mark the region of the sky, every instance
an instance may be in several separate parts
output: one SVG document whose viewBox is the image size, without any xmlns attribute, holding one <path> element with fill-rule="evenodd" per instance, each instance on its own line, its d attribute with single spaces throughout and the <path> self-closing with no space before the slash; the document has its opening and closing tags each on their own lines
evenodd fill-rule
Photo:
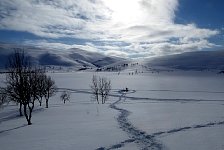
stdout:
<svg viewBox="0 0 224 150">
<path fill-rule="evenodd" d="M 66 52 L 66 49 L 75 48 L 103 53 L 107 55 L 111 55 L 129 58 L 140 58 L 181 53 L 186 52 L 204 50 L 215 50 L 224 49 L 224 10 L 222 7 L 224 4 L 224 0 L 0 0 L 0 42 L 5 43 L 12 43 L 60 50 Z"/>
</svg>

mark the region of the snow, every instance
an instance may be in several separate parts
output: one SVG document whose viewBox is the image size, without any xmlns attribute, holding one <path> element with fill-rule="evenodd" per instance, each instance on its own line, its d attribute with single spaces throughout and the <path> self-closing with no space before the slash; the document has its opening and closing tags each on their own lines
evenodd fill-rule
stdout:
<svg viewBox="0 0 224 150">
<path fill-rule="evenodd" d="M 3 131 L 0 136 L 0 140 L 1 146 L 4 150 L 23 149 L 41 150 L 46 149 L 73 150 L 71 149 L 95 149 L 103 145 L 109 145 L 112 143 L 116 143 L 124 140 L 128 137 L 120 131 L 114 118 L 117 113 L 110 109 L 108 109 L 107 105 L 97 105 L 89 101 L 89 96 L 82 96 L 82 94 L 74 94 L 76 95 L 70 99 L 79 99 L 81 100 L 76 102 L 71 101 L 71 102 L 64 105 L 61 101 L 55 102 L 51 102 L 49 109 L 44 109 L 34 113 L 32 122 L 33 122 L 32 126 L 26 126 L 25 118 L 21 118 L 6 120 L 1 122 L 1 131 Z M 57 95 L 55 99 L 58 97 Z"/>
<path fill-rule="evenodd" d="M 129 118 L 137 127 L 150 134 L 158 132 L 167 131 L 171 129 L 178 129 L 184 127 L 194 126 L 200 124 L 204 124 L 212 122 L 224 121 L 223 116 L 223 105 L 219 105 L 219 103 L 198 103 L 192 102 L 194 103 L 166 102 L 151 102 L 151 103 L 144 101 L 133 102 L 125 101 L 124 104 L 119 105 L 123 108 L 128 108 L 128 110 L 132 112 L 132 113 Z M 146 117 L 140 117 L 139 119 L 139 116 L 148 116 Z"/>
<path fill-rule="evenodd" d="M 120 73 L 104 72 L 85 72 L 63 73 L 49 73 L 56 81 L 58 88 L 70 89 L 71 93 L 71 97 L 70 102 L 63 103 L 60 99 L 60 93 L 51 98 L 48 110 L 47 108 L 37 106 L 33 115 L 31 126 L 27 126 L 24 117 L 18 117 L 18 106 L 11 104 L 0 110 L 0 141 L 1 149 L 8 150 L 20 150 L 25 149 L 40 150 L 44 149 L 65 150 L 72 150 L 77 149 L 81 150 L 92 149 L 112 149 L 133 150 L 146 148 L 147 149 L 155 149 L 186 150 L 190 149 L 205 150 L 215 149 L 220 150 L 224 149 L 224 83 L 223 76 L 215 74 L 202 72 L 175 72 L 154 74 L 150 73 L 143 73 L 129 76 L 128 72 L 136 70 L 131 68 Z M 111 79 L 112 85 L 112 90 L 110 98 L 105 105 L 99 105 L 91 99 L 90 89 L 91 79 L 93 74 Z M 129 92 L 122 92 L 119 90 L 129 88 Z M 3 74 L 0 78 L 2 80 Z"/>
<path fill-rule="evenodd" d="M 161 137 L 160 140 L 166 145 L 167 149 L 174 150 L 187 150 L 191 149 L 191 150 L 195 149 L 204 150 L 223 150 L 224 148 L 224 144 L 223 140 L 224 134 L 224 127 L 222 126 L 216 126 L 218 127 L 203 128 L 195 130 L 185 132 L 175 133 L 177 134 L 172 134 L 168 136 Z"/>
</svg>

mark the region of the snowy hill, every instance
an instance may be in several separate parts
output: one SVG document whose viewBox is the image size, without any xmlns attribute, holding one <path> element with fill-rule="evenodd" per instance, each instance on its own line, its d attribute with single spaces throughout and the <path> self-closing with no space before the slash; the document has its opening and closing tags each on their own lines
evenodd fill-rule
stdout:
<svg viewBox="0 0 224 150">
<path fill-rule="evenodd" d="M 87 62 L 92 64 L 93 66 L 97 67 L 101 67 L 111 64 L 121 61 L 125 60 L 125 59 L 112 56 L 106 56 L 102 54 L 98 53 L 85 51 L 80 49 L 74 48 L 69 50 L 72 52 L 67 56 L 70 58 L 70 59 L 78 61 L 79 63 L 83 63 Z"/>
<path fill-rule="evenodd" d="M 106 56 L 102 54 L 95 52 L 90 52 L 83 50 L 75 48 L 66 50 L 58 50 L 46 49 L 28 46 L 23 46 L 11 44 L 5 44 L 1 43 L 0 46 L 0 68 L 4 68 L 7 62 L 8 57 L 14 50 L 15 49 L 19 49 L 17 48 L 24 50 L 31 58 L 32 56 L 32 61 L 44 66 L 54 66 L 67 67 L 71 67 L 76 69 L 85 68 L 96 68 L 101 67 L 121 61 L 125 60 L 122 58 L 115 57 L 111 56 Z"/>
<path fill-rule="evenodd" d="M 155 72 L 159 72 L 163 71 L 168 72 L 172 72 L 176 70 L 185 71 L 214 71 L 219 73 L 223 73 L 224 71 L 224 50 L 220 50 L 218 51 L 207 51 L 189 52 L 180 54 L 163 56 L 150 58 L 143 59 L 131 60 L 119 61 L 119 62 L 104 66 L 102 69 L 104 71 L 121 71 L 132 74 L 137 72 L 140 73 L 144 72 L 144 73 L 148 72 L 152 73 Z"/>
<path fill-rule="evenodd" d="M 0 43 L 0 68 L 4 68 L 7 62 L 7 58 L 15 49 L 19 48 L 24 50 L 31 58 L 32 56 L 32 61 L 38 64 L 45 66 L 57 66 L 53 68 L 72 68 L 76 70 L 84 70 L 90 68 L 96 69 L 100 68 L 104 71 L 110 71 L 133 70 L 142 70 L 140 64 L 146 67 L 146 71 L 150 68 L 159 68 L 163 68 L 185 70 L 219 70 L 224 71 L 224 50 L 214 51 L 207 51 L 189 52 L 180 54 L 163 56 L 150 58 L 139 60 L 129 60 L 112 56 L 108 56 L 95 52 L 91 52 L 76 48 L 59 50 L 47 49 L 29 46 L 24 46 L 12 44 Z M 139 62 L 139 65 L 133 65 L 138 62 Z"/>
<path fill-rule="evenodd" d="M 147 66 L 156 67 L 160 67 L 177 69 L 184 70 L 224 70 L 224 50 L 221 50 L 217 51 L 209 51 L 189 52 L 180 54 L 164 56 L 160 57 L 151 58 L 144 61 L 144 62 Z"/>
</svg>

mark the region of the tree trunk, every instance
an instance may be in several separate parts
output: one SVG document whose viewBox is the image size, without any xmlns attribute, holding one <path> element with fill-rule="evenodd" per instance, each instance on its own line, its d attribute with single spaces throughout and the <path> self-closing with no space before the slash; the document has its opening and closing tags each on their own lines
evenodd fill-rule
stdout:
<svg viewBox="0 0 224 150">
<path fill-rule="evenodd" d="M 42 97 L 41 97 L 39 102 L 40 104 L 41 107 L 42 105 Z"/>
<path fill-rule="evenodd" d="M 46 108 L 48 108 L 48 98 L 46 98 Z"/>
<path fill-rule="evenodd" d="M 24 105 L 24 114 L 28 124 L 29 125 L 33 124 L 31 122 L 31 118 L 28 116 L 27 111 L 27 105 Z"/>
<path fill-rule="evenodd" d="M 49 91 L 48 89 L 46 100 L 46 108 L 48 108 L 49 95 Z"/>
<path fill-rule="evenodd" d="M 29 105 L 29 112 L 28 121 L 28 125 L 29 125 L 33 124 L 31 123 L 32 113 L 33 107 L 32 109 Z"/>
<path fill-rule="evenodd" d="M 102 104 L 104 104 L 104 102 L 103 95 L 101 95 Z"/>
<path fill-rule="evenodd" d="M 96 97 L 97 102 L 99 105 L 99 97 L 97 92 Z"/>
<path fill-rule="evenodd" d="M 19 109 L 20 116 L 23 116 L 22 111 L 22 103 L 19 103 L 20 106 Z"/>
<path fill-rule="evenodd" d="M 32 111 L 34 107 L 34 103 L 35 102 L 24 105 L 24 114 L 26 118 L 28 125 L 29 125 L 33 124 L 31 122 L 32 115 Z M 27 111 L 27 106 L 29 110 L 29 114 Z M 30 106 L 31 105 L 33 106 Z"/>
<path fill-rule="evenodd" d="M 27 121 L 28 123 L 28 125 L 32 125 L 31 121 L 31 117 L 29 117 Z M 31 115 L 31 114 L 30 113 L 30 115 Z"/>
</svg>

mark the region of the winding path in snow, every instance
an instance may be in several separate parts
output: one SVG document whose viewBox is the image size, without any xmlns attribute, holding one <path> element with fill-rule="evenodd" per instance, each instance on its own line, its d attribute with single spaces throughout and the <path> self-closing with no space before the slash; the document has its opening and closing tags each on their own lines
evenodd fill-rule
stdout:
<svg viewBox="0 0 224 150">
<path fill-rule="evenodd" d="M 140 100 L 144 99 L 144 100 L 165 101 L 169 101 L 180 102 L 184 101 L 189 102 L 195 101 L 199 102 L 204 101 L 219 101 L 223 102 L 223 100 L 207 100 L 187 99 L 159 99 L 149 98 L 133 97 L 125 96 L 127 95 L 125 94 L 137 92 L 135 90 L 127 92 L 123 91 L 119 90 L 121 91 L 118 91 L 119 95 L 113 94 L 109 95 L 111 96 L 120 98 L 117 101 L 109 105 L 110 108 L 119 111 L 120 113 L 117 118 L 117 121 L 121 129 L 126 132 L 129 136 L 130 138 L 126 140 L 108 147 L 101 147 L 95 150 L 108 150 L 117 149 L 125 146 L 126 144 L 135 142 L 139 145 L 140 149 L 145 150 L 153 149 L 154 150 L 162 150 L 164 146 L 156 139 L 161 136 L 165 136 L 179 132 L 181 132 L 193 130 L 201 128 L 213 127 L 214 126 L 224 125 L 224 121 L 209 122 L 209 123 L 200 124 L 189 126 L 178 128 L 176 128 L 164 131 L 160 131 L 155 133 L 149 134 L 137 128 L 128 120 L 128 116 L 132 113 L 125 109 L 121 108 L 120 108 L 116 105 L 126 99 L 135 100 Z M 75 92 L 89 94 L 93 94 L 89 91 L 87 91 L 83 89 L 65 89 L 67 90 Z"/>
<path fill-rule="evenodd" d="M 126 94 L 136 92 L 134 91 L 127 92 L 123 91 L 119 91 L 119 92 L 121 95 L 118 100 L 110 105 L 109 107 L 120 112 L 119 116 L 117 118 L 118 123 L 121 129 L 127 133 L 129 135 L 130 139 L 123 141 L 122 142 L 111 146 L 107 148 L 102 147 L 97 149 L 98 150 L 107 150 L 116 149 L 124 146 L 125 144 L 133 142 L 137 143 L 142 150 L 154 149 L 155 150 L 160 150 L 162 149 L 162 145 L 157 141 L 154 138 L 154 137 L 147 134 L 143 131 L 137 128 L 132 124 L 130 122 L 128 119 L 128 117 L 130 114 L 131 113 L 127 110 L 118 107 L 115 105 L 122 101 L 122 98 L 126 99 Z"/>
<path fill-rule="evenodd" d="M 118 104 L 124 99 L 129 98 L 131 97 L 126 96 L 127 92 L 121 91 L 118 92 L 122 95 L 120 95 L 118 100 L 110 105 L 109 107 L 120 112 L 119 116 L 117 118 L 118 123 L 121 129 L 127 133 L 129 135 L 130 139 L 128 139 L 119 143 L 110 146 L 106 148 L 107 147 L 101 147 L 96 150 L 109 150 L 116 149 L 126 146 L 124 145 L 130 143 L 134 142 L 138 144 L 140 148 L 140 149 L 145 150 L 151 149 L 156 150 L 162 150 L 163 148 L 163 146 L 156 138 L 163 135 L 175 134 L 174 133 L 203 128 L 221 125 L 224 125 L 224 121 L 210 122 L 209 123 L 201 124 L 190 126 L 178 128 L 173 129 L 165 131 L 155 132 L 157 133 L 148 134 L 145 132 L 137 128 L 132 124 L 130 122 L 127 117 L 131 114 L 130 113 L 128 110 L 117 107 L 117 103 Z M 137 91 L 132 91 L 128 93 L 132 93 Z M 132 96 L 131 100 L 133 98 Z"/>
</svg>

